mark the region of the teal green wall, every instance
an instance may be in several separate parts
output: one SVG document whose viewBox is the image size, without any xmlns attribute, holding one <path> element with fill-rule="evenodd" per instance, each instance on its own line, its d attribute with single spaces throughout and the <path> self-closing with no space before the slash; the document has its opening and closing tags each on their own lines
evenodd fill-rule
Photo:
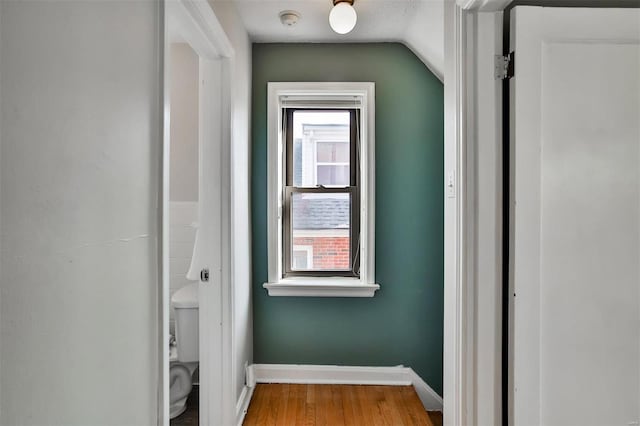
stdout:
<svg viewBox="0 0 640 426">
<path fill-rule="evenodd" d="M 444 204 L 443 183 L 444 144 L 443 139 L 443 85 L 408 48 L 395 42 L 369 44 L 253 44 L 252 148 L 252 181 L 254 362 L 375 366 L 391 366 L 401 364 L 411 367 L 436 391 L 442 394 Z M 267 83 L 278 81 L 375 81 L 376 101 L 376 281 L 382 286 L 373 298 L 313 298 L 269 297 L 262 285 L 267 279 Z"/>
</svg>

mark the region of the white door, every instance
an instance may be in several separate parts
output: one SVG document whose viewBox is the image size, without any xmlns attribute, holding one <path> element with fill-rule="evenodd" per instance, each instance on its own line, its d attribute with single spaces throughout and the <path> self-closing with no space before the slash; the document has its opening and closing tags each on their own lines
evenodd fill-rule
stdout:
<svg viewBox="0 0 640 426">
<path fill-rule="evenodd" d="M 222 95 L 223 61 L 200 57 L 200 118 L 199 122 L 200 130 L 199 184 L 200 192 L 199 230 L 201 238 L 199 238 L 201 256 L 199 260 L 201 264 L 199 269 L 208 271 L 207 278 L 202 273 L 199 287 L 199 329 L 200 373 L 199 424 L 205 426 L 219 422 L 222 416 L 222 304 L 222 215 L 223 185 L 222 178 L 223 134 L 222 129 L 224 121 Z"/>
<path fill-rule="evenodd" d="M 510 425 L 543 425 L 638 425 L 640 414 L 640 10 L 516 7 L 512 12 L 511 45 L 516 54 L 515 76 L 511 81 L 511 168 L 510 297 Z"/>
</svg>

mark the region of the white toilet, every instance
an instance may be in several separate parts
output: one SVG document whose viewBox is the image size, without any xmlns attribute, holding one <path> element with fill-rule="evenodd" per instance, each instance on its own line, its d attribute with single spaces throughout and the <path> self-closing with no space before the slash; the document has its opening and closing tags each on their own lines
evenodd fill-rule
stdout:
<svg viewBox="0 0 640 426">
<path fill-rule="evenodd" d="M 199 356 L 199 345 L 198 282 L 187 285 L 175 292 L 171 299 L 171 305 L 175 313 L 175 323 L 176 345 L 170 347 L 170 370 L 169 374 L 170 392 L 170 418 L 176 417 L 186 410 L 186 402 L 192 388 L 192 375 L 198 366 Z"/>
</svg>

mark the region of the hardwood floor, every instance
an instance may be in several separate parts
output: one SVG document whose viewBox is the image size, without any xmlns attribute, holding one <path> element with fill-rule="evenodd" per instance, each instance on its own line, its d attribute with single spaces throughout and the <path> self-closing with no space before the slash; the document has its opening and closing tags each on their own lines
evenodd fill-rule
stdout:
<svg viewBox="0 0 640 426">
<path fill-rule="evenodd" d="M 412 386 L 325 385 L 287 384 L 257 384 L 244 422 L 244 426 L 261 426 L 265 425 L 286 426 L 337 426 L 341 425 L 384 426 L 403 426 L 407 425 L 442 426 L 441 413 L 427 413 Z"/>
</svg>

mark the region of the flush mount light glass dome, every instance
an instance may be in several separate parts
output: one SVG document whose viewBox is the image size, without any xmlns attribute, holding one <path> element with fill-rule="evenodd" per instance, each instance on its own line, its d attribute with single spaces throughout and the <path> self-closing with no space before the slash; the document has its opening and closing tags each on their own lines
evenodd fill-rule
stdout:
<svg viewBox="0 0 640 426">
<path fill-rule="evenodd" d="M 329 22 L 332 29 L 339 34 L 347 34 L 355 27 L 357 20 L 357 15 L 355 9 L 347 2 L 343 1 L 336 4 L 332 9 L 329 16 Z"/>
</svg>

